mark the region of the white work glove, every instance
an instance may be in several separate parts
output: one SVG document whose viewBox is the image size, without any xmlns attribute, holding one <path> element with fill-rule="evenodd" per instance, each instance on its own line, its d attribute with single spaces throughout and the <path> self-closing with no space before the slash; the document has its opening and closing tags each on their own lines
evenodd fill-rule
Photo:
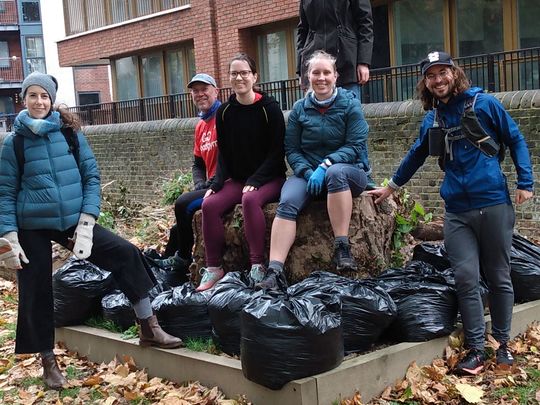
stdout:
<svg viewBox="0 0 540 405">
<path fill-rule="evenodd" d="M 0 262 L 4 262 L 6 268 L 15 270 L 22 269 L 21 261 L 28 265 L 29 262 L 19 242 L 17 232 L 13 231 L 7 233 L 0 238 Z"/>
<path fill-rule="evenodd" d="M 76 227 L 73 238 L 74 242 L 73 252 L 77 258 L 81 259 L 85 259 L 89 257 L 91 253 L 93 242 L 93 228 L 95 224 L 95 218 L 90 215 L 85 213 L 81 213 L 80 216 L 77 227 Z"/>
</svg>

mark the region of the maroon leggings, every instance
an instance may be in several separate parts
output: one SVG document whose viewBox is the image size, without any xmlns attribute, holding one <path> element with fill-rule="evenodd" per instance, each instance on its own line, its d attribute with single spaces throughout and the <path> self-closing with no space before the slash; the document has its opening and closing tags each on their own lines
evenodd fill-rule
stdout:
<svg viewBox="0 0 540 405">
<path fill-rule="evenodd" d="M 216 267 L 221 265 L 222 251 L 224 244 L 224 235 L 223 216 L 232 210 L 236 204 L 242 203 L 245 235 L 249 246 L 251 264 L 261 264 L 264 259 L 266 222 L 262 207 L 268 203 L 278 201 L 284 178 L 276 178 L 262 186 L 258 190 L 242 193 L 244 183 L 228 179 L 220 191 L 205 198 L 202 204 L 202 225 L 205 247 L 206 265 L 210 267 Z"/>
</svg>

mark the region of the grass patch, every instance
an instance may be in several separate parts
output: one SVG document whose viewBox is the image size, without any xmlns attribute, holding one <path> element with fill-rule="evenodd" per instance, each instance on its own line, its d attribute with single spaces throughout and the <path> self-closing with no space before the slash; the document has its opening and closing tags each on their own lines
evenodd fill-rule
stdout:
<svg viewBox="0 0 540 405">
<path fill-rule="evenodd" d="M 122 332 L 121 338 L 125 340 L 133 339 L 138 337 L 138 326 L 136 325 L 132 325 L 131 327 Z"/>
<path fill-rule="evenodd" d="M 3 300 L 7 303 L 13 304 L 17 304 L 18 303 L 17 299 L 14 295 L 10 294 L 6 294 L 3 298 Z"/>
<path fill-rule="evenodd" d="M 536 394 L 540 389 L 540 370 L 528 368 L 526 370 L 528 377 L 527 383 L 520 386 L 506 387 L 496 389 L 493 395 L 495 398 L 507 400 L 517 400 L 520 405 L 526 405 L 536 403 Z"/>
<path fill-rule="evenodd" d="M 116 324 L 113 321 L 107 320 L 102 317 L 96 316 L 98 317 L 93 317 L 88 319 L 85 323 L 85 325 L 92 327 L 103 329 L 113 332 L 118 333 L 122 333 L 122 329 Z"/>
<path fill-rule="evenodd" d="M 41 377 L 27 377 L 20 381 L 19 386 L 26 390 L 30 387 L 33 386 L 41 386 L 45 387 L 43 380 Z"/>
<path fill-rule="evenodd" d="M 66 367 L 65 372 L 67 379 L 78 379 L 82 378 L 85 374 L 83 370 L 78 369 L 75 367 L 71 365 L 70 365 Z"/>
<path fill-rule="evenodd" d="M 92 388 L 89 392 L 88 394 L 91 401 L 93 402 L 98 401 L 104 399 L 104 395 L 96 388 Z"/>
<path fill-rule="evenodd" d="M 73 398 L 77 398 L 79 395 L 80 389 L 82 388 L 78 387 L 71 387 L 73 388 L 62 389 L 59 394 L 60 399 L 63 399 L 68 397 Z"/>
<path fill-rule="evenodd" d="M 187 338 L 185 341 L 186 348 L 193 351 L 200 352 L 205 352 L 211 354 L 219 354 L 220 352 L 213 340 L 210 338 L 206 339 L 202 338 Z"/>
</svg>

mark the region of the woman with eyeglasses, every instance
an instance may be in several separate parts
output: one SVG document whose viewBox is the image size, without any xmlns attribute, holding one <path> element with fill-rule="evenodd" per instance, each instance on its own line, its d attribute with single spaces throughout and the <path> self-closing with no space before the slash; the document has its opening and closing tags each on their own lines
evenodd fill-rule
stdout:
<svg viewBox="0 0 540 405">
<path fill-rule="evenodd" d="M 263 210 L 264 205 L 278 200 L 285 177 L 284 149 L 283 145 L 285 126 L 283 114 L 276 100 L 260 91 L 255 84 L 258 78 L 255 62 L 247 54 L 239 53 L 233 57 L 229 65 L 229 76 L 233 93 L 227 102 L 221 105 L 216 114 L 216 124 L 219 155 L 215 177 L 205 195 L 202 206 L 202 223 L 205 251 L 206 267 L 201 269 L 202 279 L 197 291 L 202 291 L 212 288 L 224 275 L 221 261 L 224 244 L 224 233 L 223 216 L 232 210 L 236 204 L 242 204 L 245 235 L 248 242 L 251 267 L 250 276 L 257 282 L 261 281 L 266 271 L 264 264 L 266 222 Z"/>
</svg>

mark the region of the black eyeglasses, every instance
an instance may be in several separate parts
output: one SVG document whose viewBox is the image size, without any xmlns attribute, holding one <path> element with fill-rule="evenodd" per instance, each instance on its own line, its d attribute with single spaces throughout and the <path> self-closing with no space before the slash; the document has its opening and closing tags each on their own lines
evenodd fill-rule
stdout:
<svg viewBox="0 0 540 405">
<path fill-rule="evenodd" d="M 252 72 L 250 71 L 252 70 L 245 70 L 241 71 L 231 71 L 230 73 L 230 77 L 234 79 L 235 79 L 240 75 L 243 79 L 247 79 Z"/>
</svg>

